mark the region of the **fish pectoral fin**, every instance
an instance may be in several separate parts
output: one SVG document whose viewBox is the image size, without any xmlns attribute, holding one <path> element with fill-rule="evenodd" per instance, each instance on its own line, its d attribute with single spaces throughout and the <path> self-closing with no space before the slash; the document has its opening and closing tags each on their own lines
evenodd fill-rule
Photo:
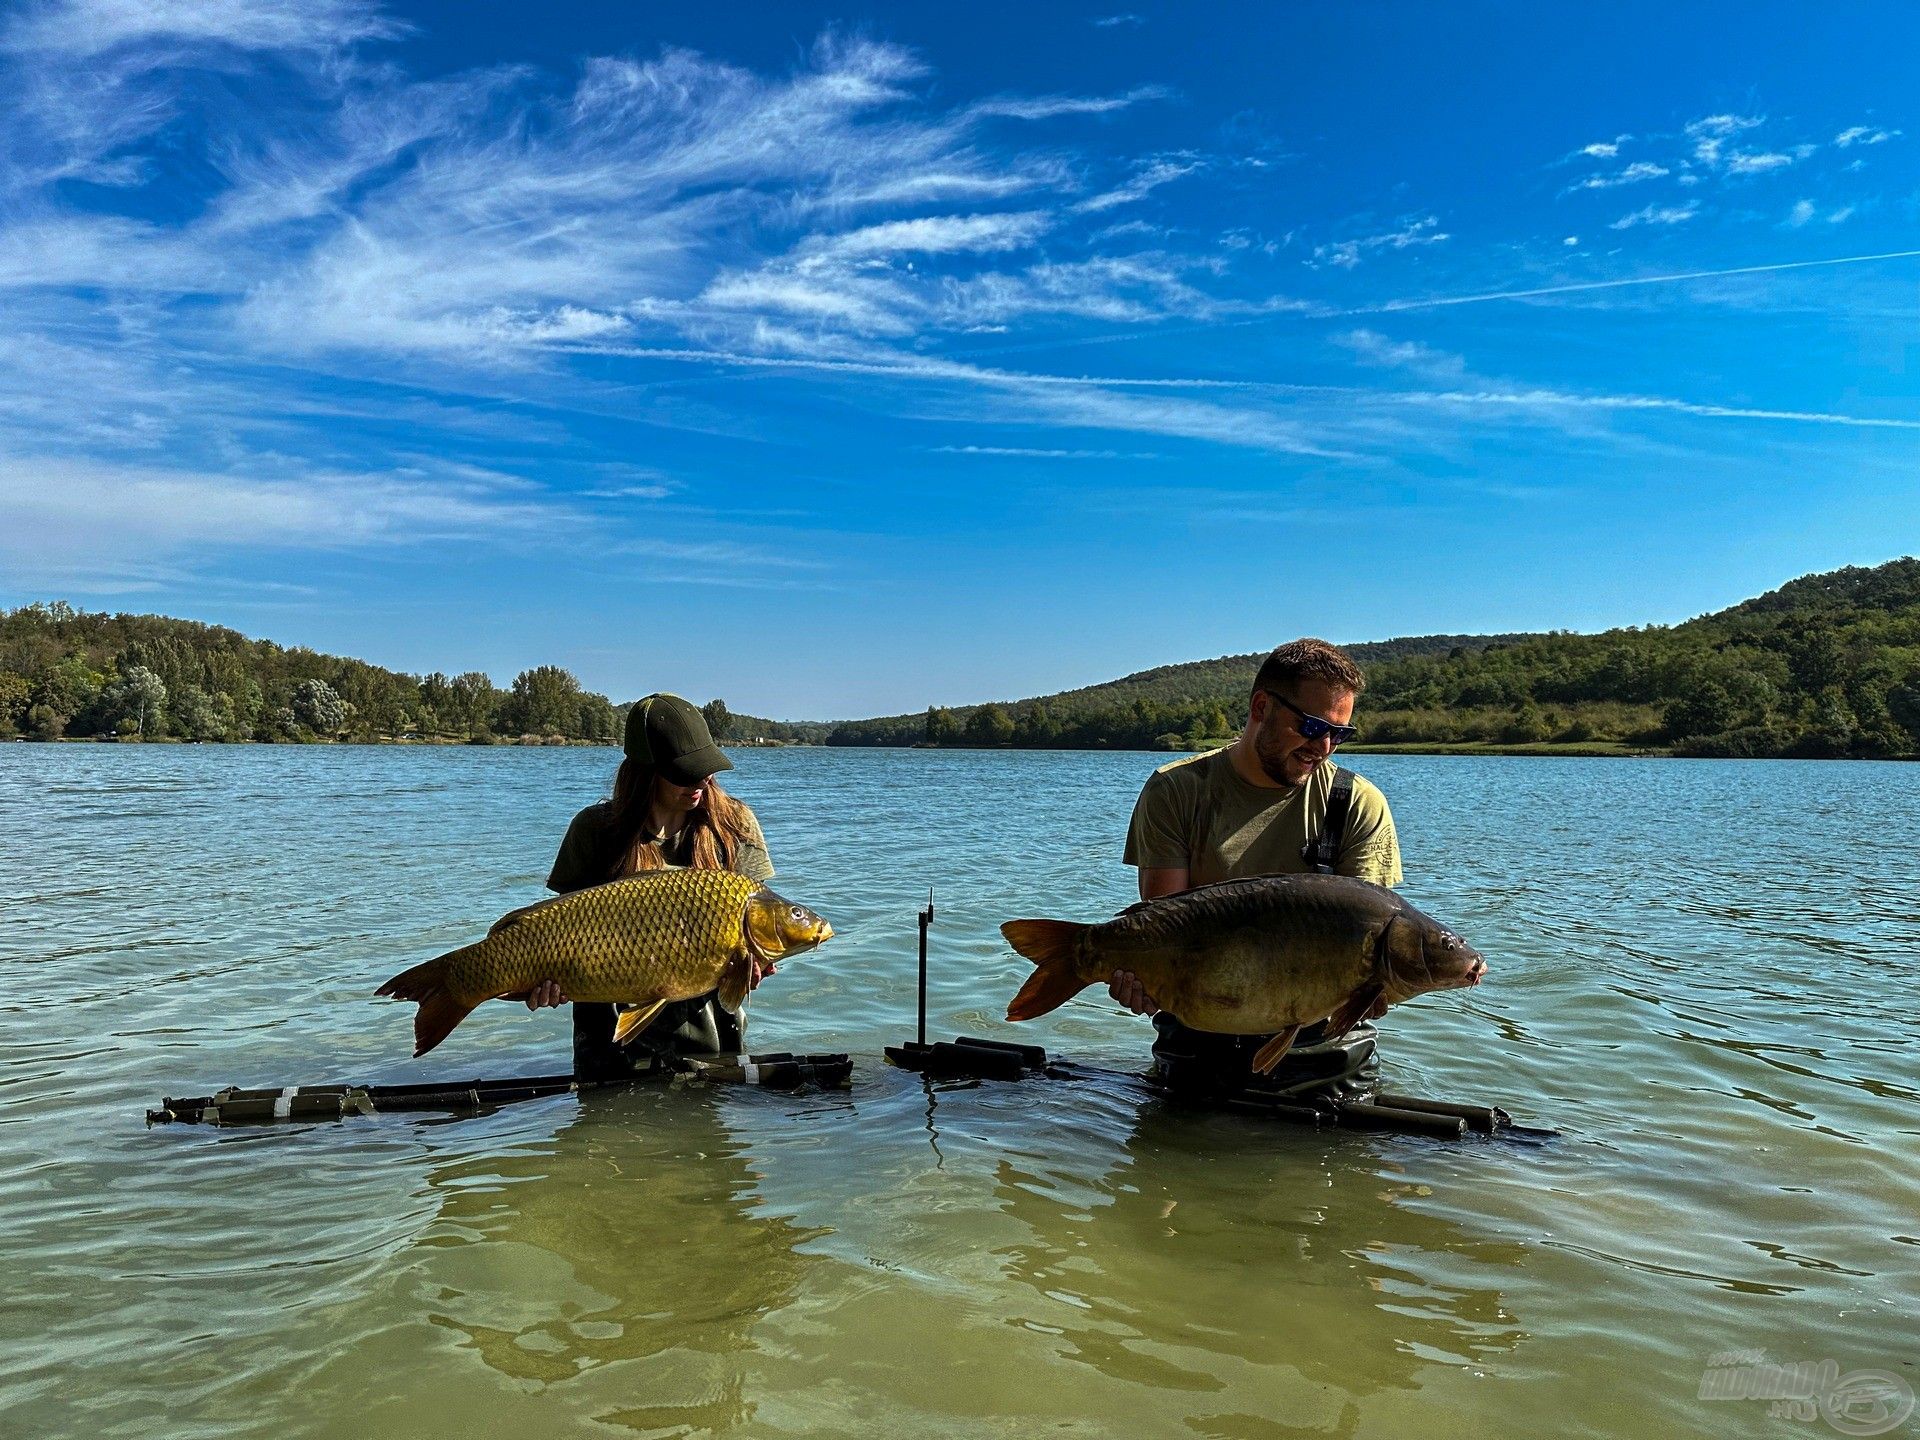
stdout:
<svg viewBox="0 0 1920 1440">
<path fill-rule="evenodd" d="M 648 1027 L 667 1003 L 666 999 L 661 999 L 618 1012 L 613 1037 L 614 1043 L 624 1045 Z"/>
<path fill-rule="evenodd" d="M 1328 1021 L 1326 1033 L 1328 1038 L 1339 1038 L 1365 1017 L 1382 995 L 1384 987 L 1378 984 L 1363 987 L 1352 994 L 1333 1014 Z"/>
<path fill-rule="evenodd" d="M 751 955 L 743 948 L 730 960 L 719 981 L 717 998 L 721 1006 L 730 1013 L 737 1014 L 746 1002 L 751 986 L 753 963 Z"/>
<path fill-rule="evenodd" d="M 1252 1068 L 1257 1073 L 1268 1074 L 1274 1069 L 1289 1050 L 1301 1027 L 1297 1024 L 1280 1032 L 1267 1041 L 1253 1057 Z"/>
</svg>

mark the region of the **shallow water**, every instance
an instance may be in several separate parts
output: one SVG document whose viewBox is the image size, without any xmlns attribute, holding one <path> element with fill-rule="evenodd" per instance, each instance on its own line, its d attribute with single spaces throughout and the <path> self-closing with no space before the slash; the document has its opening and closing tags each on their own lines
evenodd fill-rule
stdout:
<svg viewBox="0 0 1920 1440">
<path fill-rule="evenodd" d="M 936 886 L 931 1029 L 1032 1039 L 1069 1058 L 1138 1070 L 1148 1027 L 1091 997 L 1021 1028 L 996 1019 L 1026 970 L 995 929 L 1019 913 L 1096 918 L 1132 898 L 1118 847 L 1150 754 L 738 751 L 733 788 L 761 814 L 785 893 L 826 913 L 841 934 L 754 997 L 755 1048 L 853 1052 L 853 1087 L 823 1095 L 677 1086 L 537 1101 L 470 1118 L 399 1116 L 254 1129 L 144 1126 L 147 1105 L 228 1085 L 407 1081 L 567 1069 L 565 1015 L 487 1006 L 425 1061 L 408 1060 L 411 1008 L 369 998 L 375 984 L 535 897 L 570 812 L 605 793 L 611 750 L 118 747 L 0 745 L 0 1038 L 0 1434 L 186 1436 L 538 1434 L 1347 1435 L 1876 1433 L 1780 1414 L 1769 1399 L 1699 1397 L 1716 1355 L 1751 1350 L 1919 1383 L 1920 1171 L 1913 985 L 1920 967 L 1920 766 L 1363 756 L 1354 765 L 1387 790 L 1402 833 L 1409 898 L 1460 929 L 1493 963 L 1485 986 L 1398 1007 L 1381 1027 L 1394 1088 L 1496 1102 L 1563 1135 L 1545 1146 L 1319 1132 L 1170 1110 L 1136 1085 L 933 1085 L 878 1060 L 911 1030 L 915 911 Z"/>
</svg>

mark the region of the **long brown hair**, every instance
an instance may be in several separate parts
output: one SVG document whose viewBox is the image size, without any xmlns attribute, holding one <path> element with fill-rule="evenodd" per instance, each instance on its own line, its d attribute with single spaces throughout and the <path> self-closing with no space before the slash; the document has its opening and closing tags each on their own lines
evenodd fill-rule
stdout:
<svg viewBox="0 0 1920 1440">
<path fill-rule="evenodd" d="M 613 858 L 608 880 L 668 866 L 659 845 L 646 837 L 647 813 L 657 772 L 652 765 L 626 758 L 616 773 L 610 805 L 607 834 Z M 688 814 L 686 824 L 692 829 L 690 864 L 692 868 L 731 869 L 741 845 L 751 834 L 745 806 L 725 793 L 711 776 L 703 784 L 702 803 Z"/>
</svg>

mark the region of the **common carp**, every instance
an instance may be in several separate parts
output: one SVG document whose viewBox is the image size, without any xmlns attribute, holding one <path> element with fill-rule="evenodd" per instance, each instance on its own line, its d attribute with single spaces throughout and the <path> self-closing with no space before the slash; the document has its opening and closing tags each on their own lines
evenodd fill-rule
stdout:
<svg viewBox="0 0 1920 1440">
<path fill-rule="evenodd" d="M 754 961 L 767 964 L 811 949 L 833 936 L 831 925 L 806 907 L 786 901 L 752 879 L 721 869 L 654 870 L 557 897 L 509 913 L 496 922 L 486 938 L 406 970 L 386 982 L 376 993 L 421 1004 L 415 1018 L 415 1058 L 433 1050 L 469 1012 L 486 1000 L 522 998 L 543 980 L 555 980 L 571 1001 L 626 1003 L 614 1039 L 624 1041 L 644 1028 L 666 1003 L 718 991 L 721 1005 L 736 1012 L 749 991 Z"/>
<path fill-rule="evenodd" d="M 1133 972 L 1157 1004 L 1191 1029 L 1230 1034 L 1276 1034 L 1254 1057 L 1254 1069 L 1268 1073 L 1279 1063 L 1301 1026 L 1330 1017 L 1329 1034 L 1343 1034 L 1381 1000 L 1395 1004 L 1427 991 L 1475 985 L 1487 970 L 1485 959 L 1451 932 L 1387 888 L 1348 877 L 1304 873 L 1215 883 L 1130 907 L 1105 923 L 1083 924 L 1051 919 L 1013 919 L 1000 927 L 1011 946 L 1038 966 L 1008 1007 L 1010 1022 L 1046 1014 L 1089 985 L 1107 982 L 1115 970 Z"/>
</svg>

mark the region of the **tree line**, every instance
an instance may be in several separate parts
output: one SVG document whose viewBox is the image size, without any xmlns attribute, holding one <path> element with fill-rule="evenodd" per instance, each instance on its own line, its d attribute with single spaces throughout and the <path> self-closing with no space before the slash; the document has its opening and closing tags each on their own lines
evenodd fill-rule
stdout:
<svg viewBox="0 0 1920 1440">
<path fill-rule="evenodd" d="M 151 615 L 87 613 L 57 601 L 0 612 L 0 734 L 34 739 L 97 738 L 263 741 L 428 739 L 479 742 L 522 738 L 610 743 L 619 737 L 626 708 L 584 689 L 567 669 L 549 665 L 523 670 L 503 691 L 485 673 L 407 675 L 352 659 L 250 639 L 230 629 Z"/>
<path fill-rule="evenodd" d="M 1349 647 L 1370 682 L 1359 715 L 1362 741 L 1391 745 L 1483 743 L 1658 748 L 1693 756 L 1904 758 L 1920 756 L 1920 560 L 1910 558 L 1805 577 L 1727 610 L 1673 626 L 1628 627 L 1593 635 L 1557 633 L 1490 637 L 1429 637 Z M 828 744 L 1183 749 L 1225 739 L 1243 726 L 1251 683 L 1261 654 L 1159 668 L 1102 686 L 1032 699 L 848 722 L 830 728 Z"/>
<path fill-rule="evenodd" d="M 1807 576 L 1730 609 L 1673 626 L 1630 627 L 1592 635 L 1427 636 L 1349 647 L 1370 681 L 1359 715 L 1362 741 L 1393 745 L 1481 743 L 1651 747 L 1697 756 L 1920 757 L 1920 560 Z M 618 743 L 627 708 L 583 689 L 571 672 L 551 665 L 522 671 L 504 691 L 482 673 L 413 675 L 246 637 L 229 629 L 150 615 L 90 614 L 56 602 L 0 612 L 0 736 L 218 740 L 534 739 Z M 720 699 L 703 707 L 716 738 L 839 745 L 1182 749 L 1223 740 L 1240 730 L 1259 653 L 1157 668 L 1103 685 L 1036 698 L 827 724 L 733 715 Z"/>
</svg>

